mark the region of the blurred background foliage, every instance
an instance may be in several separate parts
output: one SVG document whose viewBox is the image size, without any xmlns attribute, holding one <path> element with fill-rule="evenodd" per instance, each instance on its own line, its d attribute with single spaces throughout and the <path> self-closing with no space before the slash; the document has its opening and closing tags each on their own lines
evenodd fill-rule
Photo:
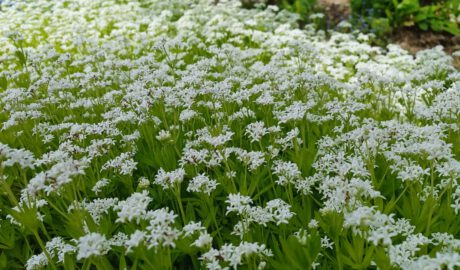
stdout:
<svg viewBox="0 0 460 270">
<path fill-rule="evenodd" d="M 416 27 L 421 30 L 425 31 L 430 30 L 436 32 L 446 32 L 453 35 L 460 35 L 459 25 L 460 15 L 460 0 L 433 0 L 429 1 L 425 0 L 351 0 L 352 19 L 354 23 L 362 27 L 368 28 L 374 31 L 378 34 L 382 34 L 397 30 L 402 27 Z"/>
<path fill-rule="evenodd" d="M 349 8 L 348 21 L 357 29 L 374 33 L 379 36 L 385 35 L 404 28 L 415 28 L 422 31 L 427 31 L 440 32 L 452 35 L 460 35 L 460 0 L 349 0 L 348 4 Z M 299 14 L 301 19 L 305 22 L 311 22 L 310 16 L 315 13 L 321 11 L 322 6 L 320 2 L 326 2 L 330 3 L 339 2 L 343 3 L 345 1 L 321 0 L 281 0 L 241 0 L 244 6 L 248 8 L 256 6 L 258 4 L 274 4 L 282 8 Z"/>
</svg>

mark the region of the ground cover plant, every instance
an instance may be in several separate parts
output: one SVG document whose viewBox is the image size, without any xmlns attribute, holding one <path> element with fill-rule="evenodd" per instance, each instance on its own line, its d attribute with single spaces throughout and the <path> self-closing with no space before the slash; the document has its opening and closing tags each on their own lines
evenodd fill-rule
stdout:
<svg viewBox="0 0 460 270">
<path fill-rule="evenodd" d="M 273 6 L 256 9 L 242 9 L 240 1 L 85 0 L 39 1 L 2 3 L 0 17 L 0 210 L 0 269 L 403 269 L 455 269 L 460 266 L 460 128 L 460 73 L 451 65 L 452 59 L 439 47 L 423 51 L 413 56 L 393 44 L 384 49 L 368 45 L 368 36 L 359 33 L 317 32 L 314 26 L 297 27 L 297 16 Z"/>
</svg>

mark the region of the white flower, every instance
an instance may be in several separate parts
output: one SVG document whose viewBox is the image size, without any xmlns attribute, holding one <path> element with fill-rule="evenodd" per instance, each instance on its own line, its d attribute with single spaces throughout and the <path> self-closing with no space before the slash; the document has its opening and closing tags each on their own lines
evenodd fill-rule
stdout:
<svg viewBox="0 0 460 270">
<path fill-rule="evenodd" d="M 219 146 L 223 145 L 232 139 L 232 137 L 234 134 L 235 133 L 231 131 L 227 131 L 223 134 L 217 135 L 218 136 L 213 136 L 208 132 L 210 131 L 205 130 L 201 137 L 198 140 L 206 143 L 216 148 Z"/>
<path fill-rule="evenodd" d="M 136 230 L 125 243 L 125 247 L 127 248 L 126 253 L 127 253 L 131 252 L 133 248 L 138 247 L 146 238 L 146 232 L 142 231 Z"/>
<path fill-rule="evenodd" d="M 156 248 L 160 246 L 165 247 L 175 247 L 175 240 L 179 238 L 181 232 L 172 226 L 174 223 L 177 216 L 172 210 L 170 212 L 168 208 L 164 208 L 153 211 L 149 211 L 146 216 L 146 219 L 149 220 L 149 226 L 146 228 L 148 233 L 146 239 L 147 244 L 148 242 L 148 248 Z"/>
<path fill-rule="evenodd" d="M 237 269 L 239 265 L 242 265 L 245 259 L 249 260 L 250 257 L 256 259 L 263 259 L 267 257 L 273 256 L 272 252 L 263 244 L 254 243 L 243 241 L 237 246 L 230 244 L 225 244 L 218 250 L 212 248 L 207 252 L 203 254 L 199 259 L 204 260 L 208 269 L 222 269 L 219 263 L 219 259 L 230 264 L 233 269 Z"/>
<path fill-rule="evenodd" d="M 192 192 L 190 191 L 197 192 L 202 192 L 208 195 L 214 190 L 215 190 L 218 184 L 215 180 L 209 179 L 210 178 L 203 174 L 201 174 L 191 179 L 189 184 L 187 188 L 187 191 Z"/>
<path fill-rule="evenodd" d="M 149 187 L 150 185 L 150 181 L 145 177 L 140 177 L 138 180 L 138 188 L 143 189 L 145 189 Z"/>
<path fill-rule="evenodd" d="M 280 199 L 275 199 L 268 202 L 267 202 L 266 206 L 267 212 L 271 215 L 273 219 L 276 223 L 276 225 L 280 225 L 281 223 L 288 224 L 289 222 L 288 220 L 292 218 L 293 217 L 295 213 L 291 212 L 290 207 L 292 206 Z"/>
<path fill-rule="evenodd" d="M 182 228 L 184 236 L 190 236 L 194 234 L 196 232 L 201 232 L 205 231 L 206 228 L 202 226 L 201 221 L 197 222 L 190 221 L 190 222 Z"/>
<path fill-rule="evenodd" d="M 296 164 L 292 162 L 288 161 L 276 160 L 273 167 L 272 168 L 273 174 L 278 175 L 278 180 L 274 181 L 278 184 L 284 186 L 288 184 L 295 183 L 296 181 L 301 179 L 301 173 Z"/>
<path fill-rule="evenodd" d="M 145 219 L 146 211 L 148 204 L 153 200 L 148 195 L 148 191 L 145 190 L 141 193 L 137 192 L 132 194 L 131 196 L 124 201 L 121 201 L 115 206 L 113 208 L 116 212 L 118 209 L 118 217 L 116 222 L 126 223 L 124 222 L 135 220 L 138 224 L 141 219 Z"/>
<path fill-rule="evenodd" d="M 116 246 L 120 247 L 126 245 L 124 244 L 128 241 L 128 237 L 125 233 L 121 232 L 116 233 L 110 240 L 109 238 L 109 244 L 112 246 Z"/>
<path fill-rule="evenodd" d="M 108 253 L 110 249 L 110 244 L 105 237 L 105 236 L 98 233 L 90 233 L 78 239 L 77 244 L 78 253 L 77 254 L 77 260 L 84 259 L 88 258 L 92 256 L 102 256 Z"/>
<path fill-rule="evenodd" d="M 326 236 L 325 236 L 321 238 L 321 247 L 324 248 L 333 249 L 333 245 L 334 243 Z"/>
<path fill-rule="evenodd" d="M 228 203 L 226 214 L 230 213 L 231 212 L 236 212 L 239 214 L 247 213 L 251 208 L 250 204 L 252 204 L 252 199 L 248 196 L 240 195 L 242 194 L 238 193 L 236 194 L 229 194 L 226 203 Z"/>
<path fill-rule="evenodd" d="M 362 206 L 355 210 L 351 212 L 346 212 L 345 215 L 344 222 L 343 226 L 346 228 L 353 227 L 354 229 L 358 229 L 362 226 L 368 226 L 373 223 L 376 217 L 375 216 L 375 208 L 373 207 Z"/>
<path fill-rule="evenodd" d="M 229 116 L 229 120 L 232 121 L 239 119 L 250 118 L 255 118 L 256 115 L 255 114 L 253 111 L 245 107 L 243 107 L 238 111 Z"/>
<path fill-rule="evenodd" d="M 294 233 L 294 235 L 297 239 L 301 245 L 306 245 L 309 235 L 307 231 L 303 229 L 300 229 L 300 230 Z"/>
<path fill-rule="evenodd" d="M 390 239 L 398 234 L 394 232 L 388 226 L 384 226 L 382 227 L 378 227 L 370 231 L 367 240 L 371 242 L 376 246 L 380 245 L 381 244 L 385 246 L 388 246 L 392 244 L 392 239 Z"/>
<path fill-rule="evenodd" d="M 182 122 L 186 122 L 190 120 L 195 117 L 197 113 L 194 110 L 188 109 L 181 111 L 179 118 L 180 121 Z"/>
<path fill-rule="evenodd" d="M 251 142 L 259 142 L 265 134 L 267 134 L 268 131 L 267 130 L 264 126 L 264 122 L 258 121 L 247 125 L 245 133 L 251 140 Z"/>
<path fill-rule="evenodd" d="M 210 246 L 212 243 L 213 238 L 206 232 L 202 232 L 198 238 L 198 239 L 195 240 L 192 245 L 193 245 L 199 248 L 202 248 Z"/>
<path fill-rule="evenodd" d="M 54 237 L 54 238 L 47 242 L 46 245 L 46 249 L 49 254 L 53 257 L 57 257 L 57 261 L 63 264 L 64 260 L 65 254 L 71 253 L 75 253 L 76 251 L 76 247 L 72 245 L 65 243 L 63 239 L 60 237 Z"/>
<path fill-rule="evenodd" d="M 235 153 L 237 153 L 237 158 L 244 163 L 244 165 L 249 167 L 249 170 L 254 171 L 264 163 L 265 163 L 265 154 L 264 152 L 256 151 L 247 152 L 247 151 L 241 149 Z"/>
<path fill-rule="evenodd" d="M 183 168 L 179 168 L 173 171 L 169 172 L 164 171 L 162 168 L 160 168 L 155 178 L 154 183 L 160 185 L 165 189 L 174 188 L 178 187 L 183 181 L 185 176 L 185 171 Z"/>
<path fill-rule="evenodd" d="M 97 183 L 93 186 L 92 190 L 96 195 L 101 192 L 102 188 L 106 187 L 110 182 L 108 179 L 104 178 L 103 178 L 96 182 Z"/>
<path fill-rule="evenodd" d="M 274 112 L 276 116 L 279 120 L 279 123 L 286 123 L 286 122 L 294 120 L 294 121 L 303 119 L 307 110 L 314 104 L 305 104 L 299 101 L 295 101 L 293 104 L 285 108 L 284 111 Z"/>
<path fill-rule="evenodd" d="M 281 138 L 278 138 L 276 141 L 277 144 L 281 145 L 283 151 L 287 149 L 290 149 L 294 147 L 294 141 L 296 141 L 299 146 L 302 142 L 302 139 L 298 137 L 300 133 L 299 129 L 296 126 L 295 128 L 286 133 L 286 136 Z"/>
<path fill-rule="evenodd" d="M 35 158 L 33 154 L 33 153 L 27 150 L 23 149 L 14 149 L 9 147 L 8 145 L 0 143 L 0 159 L 2 158 L 6 158 L 6 160 L 3 160 L 1 164 L 6 167 L 10 167 L 17 163 L 22 168 L 29 168 L 34 169 L 35 165 L 34 166 Z"/>
<path fill-rule="evenodd" d="M 133 171 L 136 169 L 137 163 L 132 157 L 132 155 L 134 154 L 125 152 L 123 153 L 113 159 L 108 161 L 102 166 L 102 170 L 107 170 L 111 168 L 123 175 L 132 175 Z"/>
<path fill-rule="evenodd" d="M 318 228 L 319 226 L 319 222 L 315 219 L 311 219 L 309 223 L 308 224 L 308 228 L 313 229 Z"/>
<path fill-rule="evenodd" d="M 23 195 L 27 196 L 35 197 L 39 191 L 45 191 L 48 195 L 54 192 L 58 192 L 60 188 L 69 183 L 72 182 L 72 177 L 79 175 L 84 175 L 89 162 L 88 160 L 84 158 L 80 160 L 75 160 L 71 158 L 66 158 L 68 159 L 61 160 L 52 166 L 49 170 L 40 172 L 33 177 L 29 182 L 27 186 L 23 191 Z"/>
<path fill-rule="evenodd" d="M 156 137 L 157 140 L 162 141 L 166 141 L 170 139 L 171 138 L 171 134 L 170 131 L 166 130 L 160 130 L 158 135 Z"/>
<path fill-rule="evenodd" d="M 107 214 L 110 208 L 114 207 L 117 203 L 118 202 L 118 198 L 106 198 L 102 199 L 96 199 L 88 203 L 84 201 L 84 202 L 81 203 L 84 209 L 86 209 L 89 213 L 93 219 L 96 224 L 99 224 L 101 218 L 103 214 Z"/>
<path fill-rule="evenodd" d="M 34 255 L 26 261 L 26 269 L 29 270 L 35 270 L 42 269 L 48 265 L 48 260 L 45 254 L 43 252 L 37 255 Z"/>
</svg>

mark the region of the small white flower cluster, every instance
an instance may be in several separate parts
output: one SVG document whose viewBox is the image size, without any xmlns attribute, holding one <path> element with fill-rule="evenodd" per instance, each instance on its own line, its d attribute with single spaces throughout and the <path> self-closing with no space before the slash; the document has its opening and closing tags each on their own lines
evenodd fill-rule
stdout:
<svg viewBox="0 0 460 270">
<path fill-rule="evenodd" d="M 235 212 L 243 218 L 235 225 L 233 233 L 239 235 L 240 237 L 249 232 L 249 226 L 252 222 L 266 227 L 269 222 L 273 222 L 277 225 L 283 224 L 288 224 L 290 219 L 294 216 L 294 213 L 290 211 L 291 205 L 280 199 L 276 199 L 268 201 L 265 207 L 255 206 L 250 206 L 253 202 L 251 198 L 238 193 L 236 194 L 229 194 L 228 198 L 226 201 L 228 204 L 226 214 Z"/>
<path fill-rule="evenodd" d="M 63 263 L 64 262 L 64 258 L 66 254 L 72 254 L 76 252 L 77 251 L 76 247 L 70 244 L 66 243 L 65 242 L 61 237 L 54 237 L 54 238 L 47 242 L 46 245 L 46 249 L 48 253 L 53 257 L 51 258 L 56 258 L 57 256 L 57 262 Z"/>
<path fill-rule="evenodd" d="M 163 208 L 152 211 L 149 211 L 146 215 L 146 220 L 150 221 L 149 222 L 149 226 L 145 229 L 147 229 L 147 234 L 145 238 L 146 243 L 148 243 L 147 248 L 156 248 L 160 246 L 164 247 L 168 246 L 174 248 L 175 244 L 174 241 L 180 236 L 180 231 L 172 226 L 175 222 L 175 218 L 178 216 L 173 212 L 166 208 Z"/>
<path fill-rule="evenodd" d="M 0 158 L 5 159 L 7 159 L 2 161 L 1 162 L 2 166 L 10 167 L 17 163 L 22 168 L 27 168 L 34 169 L 35 167 L 34 162 L 35 164 L 35 158 L 32 152 L 29 151 L 24 149 L 14 149 L 5 144 L 0 143 Z"/>
<path fill-rule="evenodd" d="M 288 161 L 276 160 L 272 168 L 273 174 L 277 175 L 278 176 L 278 180 L 276 180 L 276 183 L 283 186 L 290 184 L 296 184 L 296 182 L 302 178 L 301 173 L 298 167 L 295 163 Z"/>
<path fill-rule="evenodd" d="M 267 257 L 273 256 L 271 250 L 267 249 L 264 244 L 252 243 L 243 241 L 237 246 L 230 244 L 226 244 L 218 250 L 212 248 L 201 256 L 200 259 L 204 261 L 207 269 L 214 270 L 229 269 L 221 265 L 221 261 L 230 265 L 233 269 L 237 269 L 238 266 L 243 264 L 243 260 L 247 259 L 248 261 L 252 256 L 259 260 L 262 260 Z M 259 263 L 263 265 L 263 261 Z"/>
<path fill-rule="evenodd" d="M 96 199 L 90 202 L 83 201 L 81 204 L 82 208 L 88 211 L 88 212 L 91 216 L 96 224 L 100 224 L 100 220 L 103 215 L 108 213 L 109 209 L 119 206 L 117 205 L 118 201 L 118 198 L 104 198 L 102 199 Z M 121 209 L 121 211 L 119 213 L 123 211 Z"/>
<path fill-rule="evenodd" d="M 91 233 L 81 237 L 77 241 L 77 260 L 88 258 L 92 256 L 102 256 L 106 254 L 110 251 L 111 247 L 110 248 L 110 243 L 105 236 L 98 233 Z"/>
<path fill-rule="evenodd" d="M 49 261 L 48 260 L 45 254 L 43 252 L 37 255 L 32 255 L 27 261 L 25 266 L 27 270 L 36 270 L 41 269 L 47 266 Z"/>
<path fill-rule="evenodd" d="M 268 131 L 266 127 L 265 129 L 264 123 L 260 121 L 258 121 L 247 125 L 245 133 L 251 140 L 251 142 L 260 142 L 260 141 L 264 135 L 266 135 Z"/>
<path fill-rule="evenodd" d="M 34 197 L 38 195 L 39 192 L 44 191 L 48 195 L 55 192 L 59 193 L 59 190 L 64 187 L 65 184 L 71 183 L 74 176 L 83 175 L 85 174 L 85 170 L 88 166 L 89 161 L 84 159 L 80 160 L 75 160 L 71 158 L 59 162 L 53 165 L 49 170 L 36 174 L 29 182 L 27 186 L 23 191 L 22 197 L 24 198 L 28 196 Z"/>
<path fill-rule="evenodd" d="M 93 192 L 97 195 L 99 193 L 101 193 L 103 188 L 109 185 L 110 181 L 109 179 L 103 178 L 96 182 L 92 189 Z"/>
<path fill-rule="evenodd" d="M 175 170 L 168 172 L 167 172 L 162 168 L 160 168 L 157 173 L 155 177 L 154 183 L 163 187 L 163 189 L 171 189 L 178 188 L 183 181 L 186 174 L 184 169 L 183 168 L 179 168 Z"/>
<path fill-rule="evenodd" d="M 133 171 L 136 169 L 137 163 L 137 162 L 132 159 L 132 153 L 125 153 L 127 152 L 123 153 L 113 159 L 108 161 L 102 166 L 102 170 L 114 169 L 123 175 L 132 175 Z"/>
<path fill-rule="evenodd" d="M 415 227 L 411 225 L 407 220 L 403 219 L 395 220 L 393 215 L 386 215 L 377 210 L 373 207 L 362 206 L 351 212 L 345 212 L 344 228 L 352 228 L 353 233 L 366 238 L 376 246 L 381 244 L 385 246 L 391 246 L 392 242 L 392 237 L 399 235 L 407 236 L 414 232 Z"/>
<path fill-rule="evenodd" d="M 148 204 L 153 200 L 148 195 L 148 191 L 145 190 L 141 193 L 137 192 L 132 194 L 130 197 L 123 201 L 119 201 L 118 204 L 114 205 L 113 208 L 117 213 L 118 217 L 116 221 L 122 223 L 129 222 L 135 220 L 138 224 L 141 220 L 146 218 Z"/>
<path fill-rule="evenodd" d="M 210 195 L 213 190 L 215 190 L 218 184 L 216 180 L 211 179 L 207 176 L 204 174 L 200 174 L 191 179 L 187 188 L 187 191 L 192 192 L 199 192 L 204 193 L 208 195 Z"/>
<path fill-rule="evenodd" d="M 226 159 L 229 159 L 232 154 L 234 154 L 238 160 L 248 167 L 250 171 L 253 171 L 260 167 L 260 166 L 266 162 L 266 155 L 264 152 L 258 151 L 247 151 L 243 149 L 235 147 L 227 148 L 225 148 L 225 153 L 224 155 Z"/>
</svg>

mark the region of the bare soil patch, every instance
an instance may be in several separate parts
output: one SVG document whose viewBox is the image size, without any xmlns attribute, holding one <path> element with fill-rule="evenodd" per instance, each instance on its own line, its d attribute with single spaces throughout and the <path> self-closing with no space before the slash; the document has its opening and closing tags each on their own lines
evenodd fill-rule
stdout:
<svg viewBox="0 0 460 270">
<path fill-rule="evenodd" d="M 415 28 L 403 28 L 398 30 L 393 33 L 391 37 L 391 41 L 399 45 L 406 50 L 413 54 L 417 53 L 418 51 L 434 47 L 440 45 L 444 47 L 445 52 L 451 55 L 456 51 L 460 51 L 460 36 L 455 36 L 448 34 L 429 31 L 422 31 L 414 27 Z M 456 67 L 460 67 L 460 57 L 454 57 Z"/>
<path fill-rule="evenodd" d="M 319 0 L 318 5 L 323 8 L 324 8 L 326 16 L 331 23 L 336 24 L 343 20 L 348 19 L 351 13 L 350 5 L 349 4 L 349 0 Z"/>
</svg>

